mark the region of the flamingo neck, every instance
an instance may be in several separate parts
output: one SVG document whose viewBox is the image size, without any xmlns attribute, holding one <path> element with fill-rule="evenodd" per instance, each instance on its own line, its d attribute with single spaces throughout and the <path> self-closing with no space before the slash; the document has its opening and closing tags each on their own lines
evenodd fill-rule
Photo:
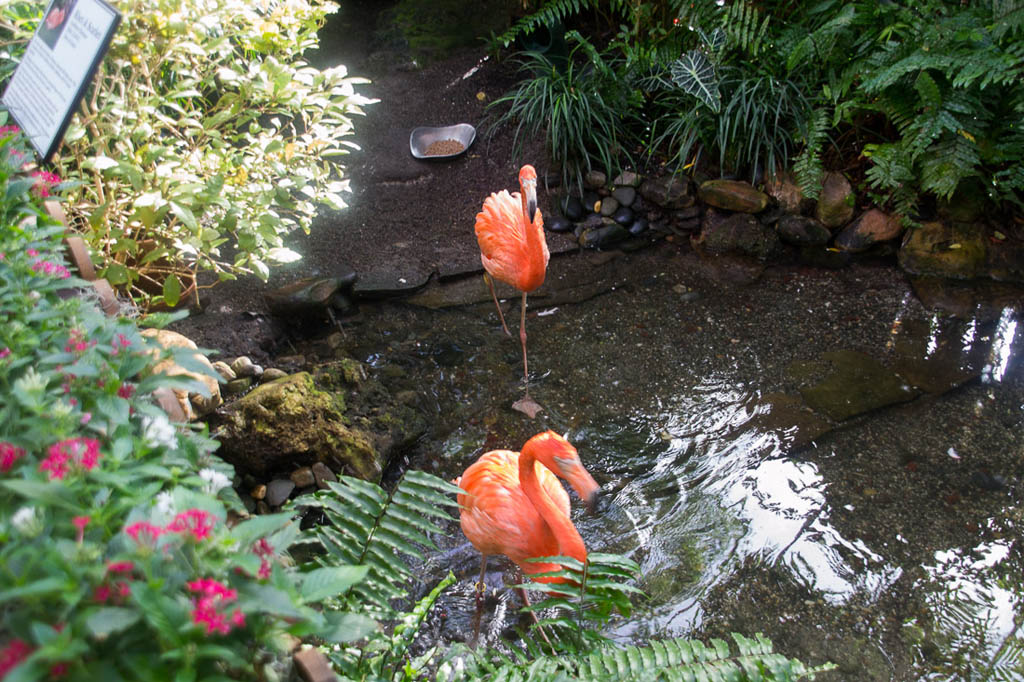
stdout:
<svg viewBox="0 0 1024 682">
<path fill-rule="evenodd" d="M 585 563 L 587 554 L 583 540 L 571 520 L 551 499 L 541 486 L 536 471 L 536 459 L 532 443 L 526 443 L 519 457 L 519 476 L 521 488 L 550 528 L 559 546 L 559 554 L 571 557 Z"/>
<path fill-rule="evenodd" d="M 543 283 L 547 261 L 544 254 L 546 248 L 543 235 L 543 227 L 537 224 L 532 216 L 528 214 L 526 190 L 520 185 L 521 209 L 523 220 L 523 229 L 525 237 L 525 249 L 529 257 L 527 265 L 529 274 L 525 277 L 527 290 L 532 290 Z"/>
</svg>

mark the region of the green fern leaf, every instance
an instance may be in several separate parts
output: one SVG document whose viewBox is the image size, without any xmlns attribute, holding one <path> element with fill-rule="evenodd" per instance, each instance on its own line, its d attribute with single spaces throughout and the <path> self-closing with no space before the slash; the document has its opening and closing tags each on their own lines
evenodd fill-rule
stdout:
<svg viewBox="0 0 1024 682">
<path fill-rule="evenodd" d="M 326 491 L 316 494 L 311 501 L 303 497 L 302 506 L 316 509 L 325 516 L 327 523 L 317 527 L 313 533 L 327 553 L 320 562 L 329 565 L 359 565 L 367 567 L 365 578 L 351 587 L 349 603 L 361 602 L 374 616 L 383 617 L 393 613 L 390 601 L 405 595 L 403 582 L 413 577 L 405 557 L 422 559 L 422 547 L 435 547 L 429 535 L 443 532 L 437 523 L 449 521 L 451 517 L 444 509 L 458 504 L 449 496 L 460 489 L 450 483 L 424 473 L 409 471 L 390 495 L 377 485 L 350 477 L 342 477 Z"/>
</svg>

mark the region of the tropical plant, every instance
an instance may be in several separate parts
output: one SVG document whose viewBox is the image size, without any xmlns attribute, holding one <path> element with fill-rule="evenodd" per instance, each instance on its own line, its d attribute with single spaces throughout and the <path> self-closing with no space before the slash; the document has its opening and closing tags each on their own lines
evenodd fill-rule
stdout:
<svg viewBox="0 0 1024 682">
<path fill-rule="evenodd" d="M 284 236 L 297 229 L 308 231 L 320 204 L 341 209 L 347 181 L 337 160 L 351 148 L 352 119 L 369 100 L 353 90 L 365 80 L 347 76 L 344 65 L 321 71 L 305 62 L 302 53 L 317 46 L 316 31 L 336 5 L 318 0 L 273 1 L 256 4 L 239 0 L 129 0 L 117 4 L 123 18 L 88 96 L 72 121 L 54 165 L 60 177 L 83 181 L 65 197 L 72 227 L 81 232 L 99 260 L 99 274 L 144 302 L 177 304 L 202 271 L 213 273 L 200 285 L 250 272 L 266 280 L 271 264 L 300 257 L 284 245 Z M 8 71 L 38 22 L 44 5 L 18 0 L 0 1 L 0 34 L 5 36 Z"/>
<path fill-rule="evenodd" d="M 565 68 L 559 68 L 545 55 L 533 52 L 521 53 L 518 59 L 521 72 L 533 75 L 521 81 L 518 87 L 493 101 L 488 107 L 493 111 L 500 110 L 491 125 L 491 131 L 505 125 L 514 125 L 514 155 L 520 155 L 527 138 L 543 130 L 550 159 L 561 168 L 563 183 L 581 187 L 584 175 L 596 165 L 608 171 L 629 162 L 630 122 L 637 105 L 637 94 L 628 88 L 619 73 L 617 61 L 601 53 L 578 32 L 570 31 L 565 36 L 573 45 Z"/>
<path fill-rule="evenodd" d="M 311 541 L 320 553 L 313 563 L 325 567 L 356 564 L 367 566 L 367 575 L 347 594 L 337 599 L 343 609 L 392 623 L 391 629 L 375 632 L 365 645 L 331 649 L 328 654 L 337 668 L 352 679 L 371 674 L 375 678 L 394 679 L 410 670 L 420 670 L 429 663 L 430 656 L 415 662 L 408 660 L 407 654 L 423 620 L 443 590 L 455 580 L 452 574 L 443 580 L 407 612 L 402 612 L 396 605 L 408 601 L 408 584 L 414 577 L 405 557 L 423 559 L 422 548 L 436 548 L 429 535 L 444 532 L 437 524 L 451 518 L 444 508 L 458 505 L 450 495 L 460 490 L 452 484 L 423 472 L 408 471 L 390 492 L 372 483 L 343 475 L 328 490 L 302 498 L 296 505 L 305 512 L 321 519 L 311 532 Z"/>
<path fill-rule="evenodd" d="M 178 680 L 265 679 L 265 666 L 284 653 L 284 637 L 314 635 L 325 641 L 342 642 L 376 625 L 361 616 L 333 613 L 325 613 L 317 604 L 325 595 L 343 592 L 366 573 L 365 567 L 337 566 L 299 573 L 286 552 L 301 530 L 289 515 L 266 516 L 229 525 L 229 515 L 245 512 L 231 485 L 233 470 L 213 454 L 216 446 L 202 427 L 172 424 L 155 403 L 153 393 L 162 388 L 199 388 L 193 380 L 152 373 L 152 365 L 166 358 L 192 370 L 203 371 L 186 351 L 163 351 L 140 333 L 134 321 L 105 316 L 87 294 L 87 283 L 74 277 L 63 260 L 64 225 L 56 224 L 40 206 L 40 179 L 22 171 L 27 151 L 9 128 L 0 140 L 0 409 L 0 674 L 7 682 L 59 678 L 71 680 L 122 679 Z"/>
<path fill-rule="evenodd" d="M 760 634 L 752 639 L 733 633 L 735 650 L 725 640 L 714 639 L 709 646 L 695 640 L 678 639 L 656 640 L 644 646 L 619 646 L 608 643 L 586 653 L 552 656 L 521 654 L 501 655 L 491 651 L 475 652 L 464 647 L 456 647 L 438 669 L 436 679 L 446 682 L 461 680 L 574 680 L 615 681 L 638 680 L 692 681 L 696 680 L 741 682 L 772 681 L 778 682 L 811 679 L 835 667 L 829 664 L 811 667 L 775 652 L 772 643 Z"/>
</svg>

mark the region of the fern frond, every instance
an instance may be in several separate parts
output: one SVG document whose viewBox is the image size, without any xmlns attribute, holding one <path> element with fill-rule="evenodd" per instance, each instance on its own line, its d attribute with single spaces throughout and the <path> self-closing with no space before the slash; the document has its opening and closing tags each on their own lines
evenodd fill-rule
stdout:
<svg viewBox="0 0 1024 682">
<path fill-rule="evenodd" d="M 429 535 L 443 532 L 438 523 L 452 519 L 443 508 L 458 505 L 449 495 L 460 492 L 456 486 L 424 472 L 408 471 L 390 494 L 380 487 L 362 480 L 343 476 L 326 491 L 302 499 L 302 507 L 319 510 L 328 522 L 315 528 L 315 535 L 327 553 L 319 562 L 325 565 L 362 565 L 369 568 L 365 578 L 351 588 L 349 602 L 363 604 L 375 618 L 386 618 L 393 613 L 390 601 L 405 596 L 404 582 L 414 576 L 403 557 L 423 558 L 419 547 L 434 547 Z"/>
<path fill-rule="evenodd" d="M 709 645 L 696 640 L 681 639 L 656 640 L 643 647 L 606 645 L 585 655 L 564 655 L 557 658 L 545 656 L 537 658 L 528 664 L 490 661 L 485 654 L 478 654 L 464 648 L 458 649 L 439 667 L 437 679 L 446 682 L 474 680 L 581 679 L 596 681 L 659 680 L 703 680 L 709 682 L 778 682 L 812 678 L 818 674 L 836 668 L 832 664 L 810 667 L 795 659 L 789 659 L 774 651 L 772 643 L 760 633 L 752 639 L 733 634 L 735 649 L 723 640 L 712 640 Z"/>
<path fill-rule="evenodd" d="M 770 15 L 765 15 L 762 21 L 761 13 L 754 5 L 739 1 L 733 3 L 723 16 L 722 26 L 731 42 L 741 50 L 756 58 L 760 54 L 765 43 L 765 38 L 770 20 Z"/>
<path fill-rule="evenodd" d="M 926 154 L 921 157 L 921 186 L 923 190 L 932 192 L 941 198 L 950 199 L 962 179 L 977 176 L 977 168 L 980 163 L 977 145 L 962 135 L 950 135 L 946 141 L 930 146 Z"/>
<path fill-rule="evenodd" d="M 820 194 L 824 174 L 821 153 L 829 123 L 828 111 L 820 106 L 812 112 L 807 124 L 804 147 L 794 161 L 793 168 L 797 182 L 806 197 L 816 200 Z"/>
<path fill-rule="evenodd" d="M 593 8 L 598 4 L 596 0 L 550 0 L 534 13 L 520 19 L 502 34 L 492 37 L 490 41 L 492 45 L 500 43 L 502 47 L 508 47 L 518 37 L 528 34 L 540 26 L 555 24 L 562 21 L 568 16 Z"/>
<path fill-rule="evenodd" d="M 1024 4 L 1019 0 L 992 0 L 993 22 L 993 38 L 998 41 L 1008 36 L 1013 38 L 1024 31 Z"/>
</svg>

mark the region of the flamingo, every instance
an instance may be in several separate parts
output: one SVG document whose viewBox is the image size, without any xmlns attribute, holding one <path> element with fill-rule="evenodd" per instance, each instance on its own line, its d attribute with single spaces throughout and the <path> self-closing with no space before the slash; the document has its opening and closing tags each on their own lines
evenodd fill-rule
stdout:
<svg viewBox="0 0 1024 682">
<path fill-rule="evenodd" d="M 476 215 L 475 231 L 481 252 L 481 260 L 486 272 L 485 276 L 506 334 L 510 335 L 494 288 L 493 277 L 522 291 L 520 330 L 526 395 L 512 406 L 533 419 L 541 408 L 529 395 L 529 380 L 527 359 L 525 322 L 527 293 L 535 290 L 543 284 L 550 255 L 544 234 L 542 213 L 538 210 L 536 195 L 537 177 L 535 169 L 530 165 L 524 165 L 519 172 L 520 193 L 510 193 L 506 190 L 490 194 L 485 200 L 481 212 Z"/>
<path fill-rule="evenodd" d="M 592 510 L 599 487 L 580 461 L 577 450 L 563 437 L 549 430 L 530 437 L 519 453 L 507 450 L 496 450 L 485 453 L 454 482 L 466 492 L 458 495 L 461 528 L 470 542 L 482 555 L 477 597 L 478 609 L 488 555 L 502 554 L 508 557 L 527 575 L 560 570 L 560 564 L 531 562 L 532 558 L 550 556 L 568 556 L 585 563 L 587 554 L 583 540 L 570 518 L 570 498 L 556 477 L 564 477 Z M 541 577 L 538 582 L 564 582 L 557 578 Z M 521 591 L 524 602 L 529 605 L 526 593 Z"/>
</svg>

